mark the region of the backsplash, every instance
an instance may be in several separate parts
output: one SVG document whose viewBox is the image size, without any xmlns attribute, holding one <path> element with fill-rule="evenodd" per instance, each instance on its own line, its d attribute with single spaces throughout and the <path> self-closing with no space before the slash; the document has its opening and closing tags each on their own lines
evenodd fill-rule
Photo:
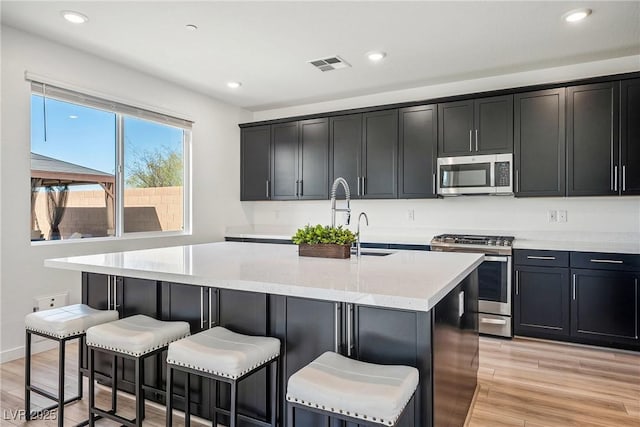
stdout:
<svg viewBox="0 0 640 427">
<path fill-rule="evenodd" d="M 471 233 L 511 234 L 528 238 L 551 237 L 555 240 L 567 239 L 588 241 L 597 240 L 620 241 L 634 241 L 640 237 L 640 197 L 546 198 L 515 198 L 507 196 L 466 196 L 432 200 L 356 200 L 351 202 L 352 214 L 351 228 L 355 228 L 355 222 L 359 213 L 365 211 L 369 217 L 369 225 L 363 233 L 410 235 L 446 232 Z M 242 208 L 249 223 L 257 228 L 271 227 L 283 231 L 293 230 L 305 224 L 330 224 L 330 201 L 289 201 L 243 202 Z M 566 211 L 566 222 L 549 222 L 549 211 Z M 345 202 L 338 201 L 339 207 Z"/>
</svg>

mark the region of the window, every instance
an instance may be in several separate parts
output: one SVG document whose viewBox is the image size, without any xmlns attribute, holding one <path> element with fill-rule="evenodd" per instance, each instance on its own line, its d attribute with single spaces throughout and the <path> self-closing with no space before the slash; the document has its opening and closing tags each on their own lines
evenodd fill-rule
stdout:
<svg viewBox="0 0 640 427">
<path fill-rule="evenodd" d="M 32 82 L 31 111 L 31 241 L 101 237 L 120 237 L 135 233 L 152 234 L 189 231 L 189 168 L 190 122 L 40 83 Z"/>
</svg>

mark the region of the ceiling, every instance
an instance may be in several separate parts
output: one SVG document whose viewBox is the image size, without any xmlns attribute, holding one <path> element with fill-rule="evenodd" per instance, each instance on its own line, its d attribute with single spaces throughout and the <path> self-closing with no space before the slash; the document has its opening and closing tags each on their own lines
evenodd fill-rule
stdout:
<svg viewBox="0 0 640 427">
<path fill-rule="evenodd" d="M 631 55 L 640 53 L 640 1 L 606 2 L 521 1 L 501 2 L 364 2 L 310 2 L 118 1 L 14 1 L 2 0 L 2 23 L 91 53 L 196 90 L 228 103 L 254 111 L 448 82 Z M 339 54 L 351 67 L 323 73 L 306 61 Z M 561 19 L 564 13 L 578 7 L 590 7 L 594 12 L 585 21 L 571 24 Z M 61 10 L 74 10 L 87 15 L 90 21 L 81 25 L 70 24 L 60 17 Z M 384 50 L 388 55 L 381 63 L 373 64 L 364 55 L 371 50 Z M 238 90 L 229 89 L 225 84 L 231 80 L 243 82 Z M 198 31 L 187 31 L 186 24 L 197 24 Z"/>
</svg>

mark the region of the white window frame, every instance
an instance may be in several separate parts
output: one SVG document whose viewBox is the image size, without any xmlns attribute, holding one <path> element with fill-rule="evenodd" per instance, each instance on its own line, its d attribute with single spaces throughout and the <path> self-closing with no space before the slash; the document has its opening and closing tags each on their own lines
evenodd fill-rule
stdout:
<svg viewBox="0 0 640 427">
<path fill-rule="evenodd" d="M 97 237 L 84 239 L 70 239 L 37 241 L 31 242 L 32 245 L 55 244 L 85 242 L 93 242 L 104 240 L 146 238 L 192 235 L 192 204 L 191 169 L 192 121 L 153 111 L 147 108 L 141 108 L 102 97 L 85 94 L 79 91 L 51 85 L 45 82 L 29 78 L 27 72 L 27 80 L 31 82 L 30 96 L 35 95 L 96 109 L 115 114 L 116 128 L 115 190 L 114 217 L 115 227 L 114 236 Z M 124 165 L 124 150 L 125 144 L 124 131 L 124 120 L 125 116 L 148 121 L 178 128 L 183 130 L 182 152 L 183 162 L 183 230 L 124 232 L 124 192 L 125 188 Z"/>
</svg>

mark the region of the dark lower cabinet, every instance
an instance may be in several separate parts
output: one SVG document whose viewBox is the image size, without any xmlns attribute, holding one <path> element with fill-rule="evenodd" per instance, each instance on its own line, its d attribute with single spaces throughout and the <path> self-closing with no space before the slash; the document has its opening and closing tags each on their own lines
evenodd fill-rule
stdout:
<svg viewBox="0 0 640 427">
<path fill-rule="evenodd" d="M 640 119 L 640 79 L 622 80 L 621 87 L 621 166 L 620 172 L 621 192 L 624 195 L 640 195 Z"/>
<path fill-rule="evenodd" d="M 437 105 L 426 105 L 422 106 L 399 109 L 398 191 L 398 198 L 436 198 L 437 127 Z"/>
<path fill-rule="evenodd" d="M 514 118 L 514 192 L 517 197 L 550 196 L 564 196 L 566 191 L 565 176 L 565 88 L 561 88 L 518 94 L 514 98 L 515 109 Z"/>
<path fill-rule="evenodd" d="M 515 271 L 514 330 L 515 334 L 520 335 L 547 336 L 548 335 L 569 337 L 570 331 L 569 277 L 568 268 L 541 267 L 531 266 L 516 266 Z"/>
<path fill-rule="evenodd" d="M 567 151 L 568 163 L 567 196 L 578 196 L 617 195 L 620 183 L 618 182 L 619 152 L 619 82 L 610 82 L 586 85 L 567 87 Z"/>
<path fill-rule="evenodd" d="M 616 343 L 636 345 L 640 344 L 638 337 L 640 325 L 639 320 L 640 295 L 638 287 L 640 273 L 599 270 L 571 269 L 572 286 L 571 309 L 572 313 L 571 332 L 573 336 L 607 343 Z"/>
</svg>

